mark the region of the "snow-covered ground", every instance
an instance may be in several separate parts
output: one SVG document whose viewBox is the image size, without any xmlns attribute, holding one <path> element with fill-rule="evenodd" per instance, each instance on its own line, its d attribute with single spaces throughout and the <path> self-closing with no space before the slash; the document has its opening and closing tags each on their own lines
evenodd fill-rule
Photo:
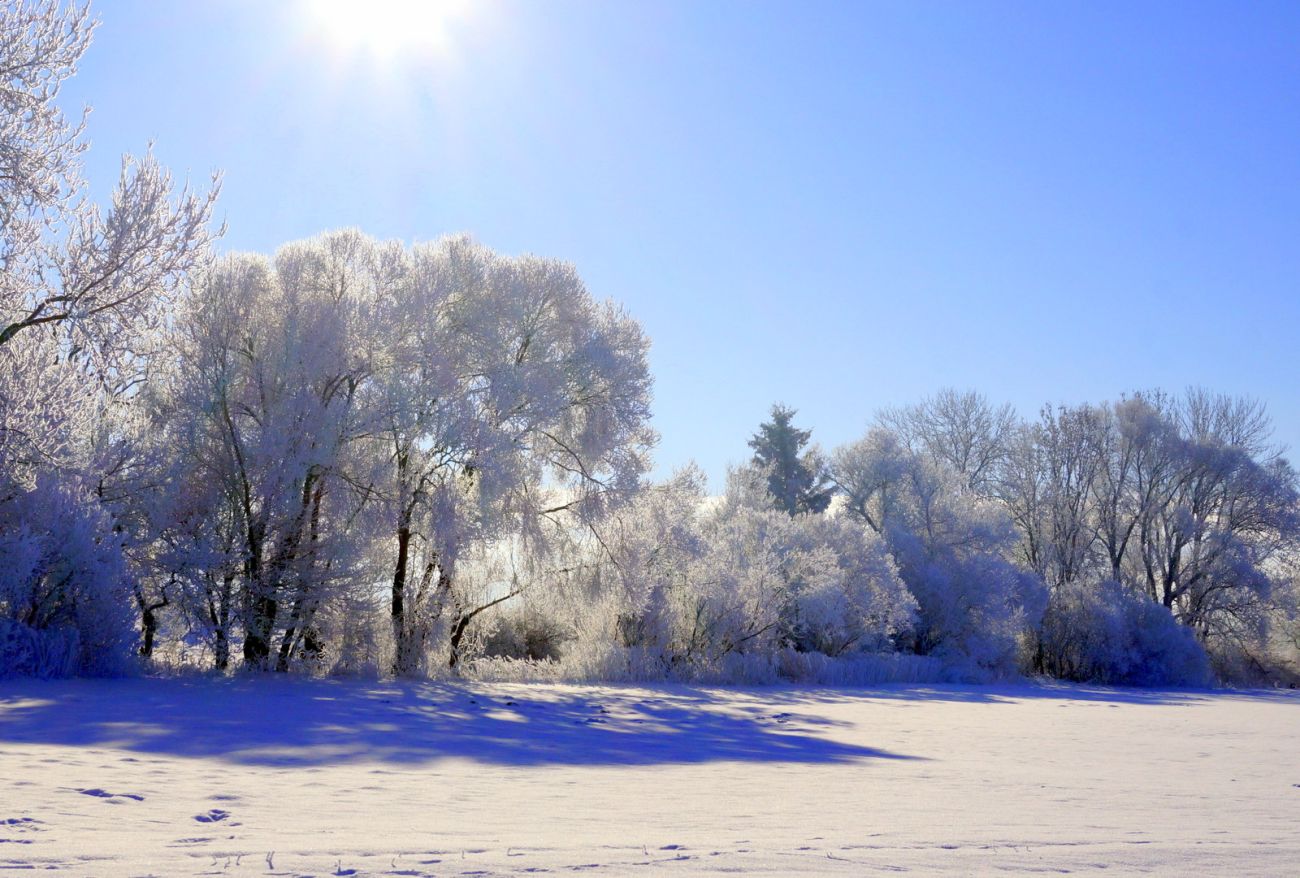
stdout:
<svg viewBox="0 0 1300 878">
<path fill-rule="evenodd" d="M 924 687 L 849 690 L 657 688 L 156 679 L 118 681 L 0 682 L 0 871 L 38 869 L 77 875 L 486 875 L 576 871 L 603 874 L 805 874 L 1059 872 L 1267 875 L 1300 874 L 1300 698 L 1294 693 L 1139 692 L 1075 687 Z"/>
</svg>

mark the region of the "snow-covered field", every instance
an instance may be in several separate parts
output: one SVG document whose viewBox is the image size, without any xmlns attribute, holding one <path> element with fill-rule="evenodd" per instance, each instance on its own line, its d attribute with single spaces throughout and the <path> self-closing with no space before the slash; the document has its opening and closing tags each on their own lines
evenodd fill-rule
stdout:
<svg viewBox="0 0 1300 878">
<path fill-rule="evenodd" d="M 1074 687 L 919 687 L 851 690 L 656 688 L 157 679 L 0 683 L 0 871 L 38 869 L 73 875 L 477 875 L 590 872 L 600 874 L 803 874 L 1063 872 L 1266 875 L 1300 874 L 1300 698 L 1294 693 L 1141 692 Z"/>
</svg>

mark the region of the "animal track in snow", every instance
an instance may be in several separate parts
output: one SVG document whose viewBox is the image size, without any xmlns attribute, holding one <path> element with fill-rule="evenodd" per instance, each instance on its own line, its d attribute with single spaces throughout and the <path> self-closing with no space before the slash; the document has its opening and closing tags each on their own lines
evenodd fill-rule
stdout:
<svg viewBox="0 0 1300 878">
<path fill-rule="evenodd" d="M 221 809 L 212 809 L 204 813 L 194 816 L 193 820 L 203 823 L 213 823 L 223 821 L 230 817 L 230 813 Z"/>
</svg>

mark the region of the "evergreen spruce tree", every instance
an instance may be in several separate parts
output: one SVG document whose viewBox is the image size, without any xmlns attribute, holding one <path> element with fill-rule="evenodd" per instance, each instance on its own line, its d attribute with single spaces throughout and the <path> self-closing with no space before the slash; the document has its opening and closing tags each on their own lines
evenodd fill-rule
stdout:
<svg viewBox="0 0 1300 878">
<path fill-rule="evenodd" d="M 777 404 L 771 408 L 771 420 L 760 425 L 759 430 L 747 444 L 754 450 L 753 463 L 768 470 L 768 488 L 778 507 L 792 516 L 802 512 L 820 513 L 828 507 L 833 492 L 825 466 L 814 450 L 802 451 L 811 438 L 811 431 L 798 429 L 792 424 L 796 410 Z"/>
</svg>

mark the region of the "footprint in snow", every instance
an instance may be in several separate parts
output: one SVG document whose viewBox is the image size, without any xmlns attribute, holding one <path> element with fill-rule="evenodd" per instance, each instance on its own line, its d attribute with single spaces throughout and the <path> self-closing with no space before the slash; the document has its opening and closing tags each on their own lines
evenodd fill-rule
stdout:
<svg viewBox="0 0 1300 878">
<path fill-rule="evenodd" d="M 36 825 L 44 822 L 31 817 L 14 818 L 0 819 L 0 825 L 17 829 L 40 831 Z"/>
<path fill-rule="evenodd" d="M 75 790 L 84 795 L 111 800 L 126 799 L 137 801 L 143 801 L 145 797 L 135 794 L 117 794 L 111 793 L 99 788 L 79 788 Z"/>
<path fill-rule="evenodd" d="M 193 819 L 202 823 L 213 823 L 225 820 L 230 817 L 230 813 L 224 810 L 218 809 L 212 809 L 203 814 L 195 815 Z"/>
</svg>

